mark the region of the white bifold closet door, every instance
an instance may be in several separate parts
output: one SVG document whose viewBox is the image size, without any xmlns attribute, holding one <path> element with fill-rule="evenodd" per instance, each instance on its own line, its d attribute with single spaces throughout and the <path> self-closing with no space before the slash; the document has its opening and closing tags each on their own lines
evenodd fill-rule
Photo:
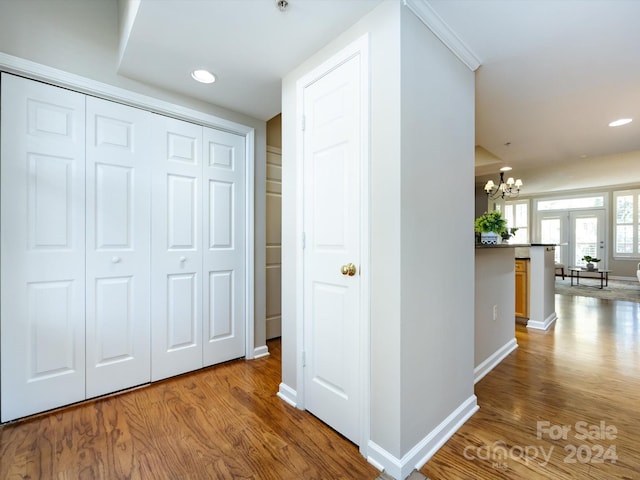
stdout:
<svg viewBox="0 0 640 480">
<path fill-rule="evenodd" d="M 0 323 L 0 406 L 2 422 L 245 356 L 247 257 L 245 138 L 3 73 L 1 80 L 0 254 L 1 258 Z"/>
<path fill-rule="evenodd" d="M 145 111 L 87 96 L 86 113 L 86 268 L 86 394 L 88 398 L 150 382 L 150 252 L 151 114 Z"/>
<path fill-rule="evenodd" d="M 2 129 L 0 186 L 1 194 L 1 260 L 2 264 L 0 309 L 1 327 L 1 398 L 2 422 L 85 399 L 85 96 L 2 73 L 1 83 L 2 93 L 1 123 Z"/>
<path fill-rule="evenodd" d="M 204 326 L 203 365 L 207 366 L 240 357 L 245 355 L 245 336 L 246 230 L 245 137 L 208 128 L 203 128 L 204 156 L 204 217 L 205 221 L 203 262 L 204 286 Z"/>
<path fill-rule="evenodd" d="M 154 114 L 154 123 L 152 189 L 152 289 L 151 293 L 152 337 L 152 380 L 158 380 L 202 367 L 202 138 L 202 127 L 197 125 Z"/>
<path fill-rule="evenodd" d="M 160 116 L 155 116 L 152 200 L 152 380 L 157 380 L 245 355 L 245 285 L 246 225 L 245 150 L 244 137 Z"/>
</svg>

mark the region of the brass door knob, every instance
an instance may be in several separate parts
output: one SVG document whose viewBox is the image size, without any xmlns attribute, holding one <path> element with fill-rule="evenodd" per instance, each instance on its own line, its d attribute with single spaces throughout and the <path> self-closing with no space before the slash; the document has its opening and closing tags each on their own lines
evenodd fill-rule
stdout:
<svg viewBox="0 0 640 480">
<path fill-rule="evenodd" d="M 356 273 L 357 269 L 356 265 L 352 263 L 349 263 L 341 266 L 341 272 L 343 275 L 354 276 Z"/>
</svg>

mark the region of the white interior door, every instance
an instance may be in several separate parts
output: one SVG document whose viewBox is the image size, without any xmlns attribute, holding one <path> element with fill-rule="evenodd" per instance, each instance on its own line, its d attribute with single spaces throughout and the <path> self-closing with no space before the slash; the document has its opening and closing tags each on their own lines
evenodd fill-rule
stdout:
<svg viewBox="0 0 640 480">
<path fill-rule="evenodd" d="M 85 399 L 85 95 L 2 73 L 1 146 L 1 285 L 1 396 L 2 422 Z"/>
<path fill-rule="evenodd" d="M 245 160 L 245 137 L 205 127 L 203 131 L 204 153 L 204 166 L 203 183 L 204 187 L 203 222 L 204 230 L 203 299 L 204 323 L 203 362 L 206 366 L 245 356 L 245 345 L 246 215 Z"/>
<path fill-rule="evenodd" d="M 360 298 L 361 286 L 360 266 L 361 258 L 361 182 L 360 167 L 363 151 L 360 55 L 356 55 L 342 63 L 329 67 L 304 88 L 303 99 L 305 124 L 303 137 L 304 203 L 304 388 L 304 407 L 358 445 L 360 440 L 361 370 L 359 341 L 361 333 Z M 343 265 L 347 268 L 352 263 L 355 270 L 344 275 L 341 270 Z"/>
<path fill-rule="evenodd" d="M 87 364 L 86 381 L 87 398 L 150 382 L 150 172 L 150 113 L 130 107 L 87 96 L 86 179 L 87 196 L 86 237 L 87 284 L 86 299 L 86 360 Z"/>
<path fill-rule="evenodd" d="M 202 199 L 202 127 L 186 122 L 154 115 L 152 187 L 152 265 L 151 304 L 152 326 L 152 380 L 155 381 L 202 367 Z"/>
</svg>

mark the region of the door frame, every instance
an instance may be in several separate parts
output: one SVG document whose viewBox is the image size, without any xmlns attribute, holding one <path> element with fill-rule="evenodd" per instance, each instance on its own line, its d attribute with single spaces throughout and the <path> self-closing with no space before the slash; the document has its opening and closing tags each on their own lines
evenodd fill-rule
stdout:
<svg viewBox="0 0 640 480">
<path fill-rule="evenodd" d="M 246 205 L 245 216 L 247 225 L 245 236 L 246 247 L 245 258 L 246 275 L 245 286 L 245 359 L 251 359 L 268 355 L 267 345 L 256 347 L 255 343 L 255 231 L 255 141 L 256 133 L 254 128 L 209 114 L 101 82 L 0 52 L 0 71 L 10 73 L 93 96 L 170 117 L 237 134 L 245 138 L 245 171 Z"/>
<path fill-rule="evenodd" d="M 300 299 L 296 305 L 296 407 L 305 410 L 304 371 L 304 308 L 304 249 L 305 245 L 304 230 L 304 211 L 305 207 L 304 182 L 304 89 L 331 70 L 344 63 L 355 56 L 360 55 L 361 120 L 361 139 L 362 151 L 360 169 L 361 177 L 360 208 L 360 249 L 361 253 L 360 272 L 361 285 L 359 302 L 360 318 L 358 341 L 359 345 L 361 371 L 359 376 L 361 380 L 360 389 L 359 448 L 362 455 L 367 457 L 367 449 L 370 436 L 370 264 L 370 229 L 369 225 L 370 187 L 370 163 L 369 134 L 370 130 L 369 103 L 369 35 L 365 34 L 317 66 L 296 81 L 296 239 L 296 298 Z"/>
</svg>

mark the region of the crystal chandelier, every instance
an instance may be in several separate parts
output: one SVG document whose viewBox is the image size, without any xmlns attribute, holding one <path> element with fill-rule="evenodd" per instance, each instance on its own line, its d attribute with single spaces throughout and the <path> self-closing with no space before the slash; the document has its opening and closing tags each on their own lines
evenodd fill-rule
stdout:
<svg viewBox="0 0 640 480">
<path fill-rule="evenodd" d="M 484 188 L 489 198 L 494 199 L 501 197 L 502 199 L 509 198 L 514 198 L 518 196 L 523 183 L 521 179 L 515 179 L 509 176 L 505 183 L 504 176 L 505 172 L 512 170 L 512 167 L 502 167 L 500 170 L 500 180 L 497 186 L 491 179 L 487 182 Z"/>
</svg>

